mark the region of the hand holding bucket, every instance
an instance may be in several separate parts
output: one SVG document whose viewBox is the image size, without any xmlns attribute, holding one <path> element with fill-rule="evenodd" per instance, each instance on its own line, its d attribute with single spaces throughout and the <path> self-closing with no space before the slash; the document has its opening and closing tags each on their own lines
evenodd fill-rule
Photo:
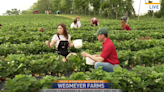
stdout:
<svg viewBox="0 0 164 92">
<path fill-rule="evenodd" d="M 95 63 L 96 62 L 88 57 L 86 57 L 86 64 L 90 65 L 94 65 Z"/>
</svg>

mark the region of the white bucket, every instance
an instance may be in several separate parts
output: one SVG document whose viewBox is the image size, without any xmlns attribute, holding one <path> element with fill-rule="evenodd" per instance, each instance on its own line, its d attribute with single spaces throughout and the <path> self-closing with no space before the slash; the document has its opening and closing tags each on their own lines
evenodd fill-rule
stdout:
<svg viewBox="0 0 164 92">
<path fill-rule="evenodd" d="M 74 47 L 77 48 L 81 48 L 82 46 L 82 40 L 81 39 L 77 39 L 73 41 Z"/>
<path fill-rule="evenodd" d="M 96 62 L 88 57 L 86 57 L 86 64 L 90 65 L 94 65 L 95 63 Z"/>
</svg>

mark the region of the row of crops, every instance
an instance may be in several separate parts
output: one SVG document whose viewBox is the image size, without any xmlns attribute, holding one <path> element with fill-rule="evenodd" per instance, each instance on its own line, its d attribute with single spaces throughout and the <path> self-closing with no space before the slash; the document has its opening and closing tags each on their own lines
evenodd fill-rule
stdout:
<svg viewBox="0 0 164 92">
<path fill-rule="evenodd" d="M 85 62 L 85 58 L 81 57 L 80 53 L 83 51 L 93 54 L 100 54 L 102 49 L 102 43 L 98 41 L 96 37 L 93 35 L 99 27 L 90 27 L 90 20 L 81 20 L 82 27 L 78 29 L 70 29 L 70 25 L 74 20 L 70 19 L 53 15 L 22 15 L 20 16 L 4 16 L 0 17 L 0 22 L 2 25 L 0 28 L 0 75 L 1 79 L 7 78 L 5 89 L 4 87 L 5 92 L 36 92 L 42 89 L 46 89 L 51 88 L 50 83 L 53 80 L 61 79 L 66 80 L 108 80 L 112 82 L 112 89 L 123 89 L 124 91 L 151 92 L 159 92 L 164 91 L 162 87 L 164 82 L 164 75 L 163 71 L 164 65 L 163 66 L 164 60 L 164 29 L 163 24 L 161 20 L 157 19 L 153 21 L 142 21 L 130 20 L 129 24 L 132 30 L 133 31 L 122 31 L 120 27 L 120 20 L 100 20 L 100 27 L 106 27 L 109 31 L 108 35 L 114 44 L 116 48 L 121 67 L 116 68 L 114 72 L 110 73 L 105 72 L 101 70 L 93 70 L 94 66 L 86 65 Z M 76 39 L 83 39 L 83 47 L 79 49 L 72 48 L 68 50 L 71 52 L 76 52 L 78 56 L 70 56 L 68 62 L 60 62 L 63 57 L 55 53 L 55 48 L 49 49 L 45 44 L 45 40 L 51 40 L 53 35 L 57 32 L 57 25 L 60 23 L 65 23 L 67 27 L 68 32 L 71 36 L 72 41 Z M 30 74 L 36 74 L 43 79 L 38 80 Z M 43 33 L 38 30 L 39 27 L 43 27 L 45 30 Z M 130 66 L 133 67 L 131 72 L 126 69 L 126 68 Z M 141 37 L 147 37 L 150 39 L 141 39 Z M 66 76 L 70 74 L 70 76 Z"/>
</svg>

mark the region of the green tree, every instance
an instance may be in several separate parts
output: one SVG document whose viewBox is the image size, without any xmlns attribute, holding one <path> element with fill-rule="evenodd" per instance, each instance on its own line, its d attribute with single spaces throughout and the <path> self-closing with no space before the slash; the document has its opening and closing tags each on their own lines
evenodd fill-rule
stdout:
<svg viewBox="0 0 164 92">
<path fill-rule="evenodd" d="M 47 10 L 52 10 L 50 11 L 55 12 L 60 9 L 61 13 L 70 14 L 72 12 L 76 14 L 83 14 L 87 15 L 88 12 L 90 16 L 89 4 L 95 8 L 93 9 L 94 15 L 99 15 L 110 18 L 114 18 L 117 16 L 115 15 L 121 16 L 125 15 L 127 11 L 129 16 L 132 15 L 132 11 L 135 16 L 135 12 L 134 9 L 132 5 L 133 4 L 133 0 L 38 0 L 38 2 L 33 4 L 30 8 L 30 9 L 27 10 L 28 12 L 23 11 L 24 15 L 26 13 L 33 13 L 31 12 L 37 9 L 39 10 L 39 13 L 44 13 L 46 9 Z"/>
<path fill-rule="evenodd" d="M 81 1 L 83 0 L 73 0 L 73 9 L 74 13 L 76 13 L 80 14 L 80 13 L 83 9 L 81 5 Z"/>
<path fill-rule="evenodd" d="M 160 10 L 161 16 L 164 15 L 164 0 L 161 0 L 161 9 Z"/>
<path fill-rule="evenodd" d="M 12 15 L 12 14 L 10 10 L 7 10 L 5 14 Z"/>
<path fill-rule="evenodd" d="M 164 0 L 161 0 L 160 3 L 160 11 L 156 12 L 154 15 L 159 18 L 163 16 L 164 14 Z"/>
<path fill-rule="evenodd" d="M 63 12 L 67 14 L 69 14 L 72 10 L 72 6 L 73 0 L 61 0 L 60 4 L 60 8 L 59 9 Z"/>
<path fill-rule="evenodd" d="M 39 9 L 40 14 L 41 13 L 45 13 L 46 10 L 51 10 L 52 8 L 52 1 L 50 0 L 38 0 L 37 5 L 36 3 L 37 9 Z"/>
<path fill-rule="evenodd" d="M 122 16 L 126 14 L 127 11 L 129 16 L 132 15 L 132 11 L 135 16 L 135 14 L 134 9 L 132 5 L 133 1 L 131 0 L 126 1 L 124 0 L 101 0 L 100 9 L 102 13 L 100 14 L 102 15 L 109 18 L 115 18 L 117 13 L 118 16 Z"/>
<path fill-rule="evenodd" d="M 62 0 L 52 0 L 52 11 L 54 11 L 54 12 L 60 9 L 60 1 Z"/>
<path fill-rule="evenodd" d="M 152 16 L 153 14 L 153 10 L 149 10 L 148 12 L 149 16 Z M 148 2 L 151 3 L 153 2 L 149 0 Z"/>
<path fill-rule="evenodd" d="M 90 0 L 91 5 L 94 7 L 94 16 L 99 13 L 100 4 L 99 6 L 100 3 L 100 0 Z"/>
<path fill-rule="evenodd" d="M 14 9 L 8 10 L 7 9 L 6 14 L 11 15 L 19 15 L 20 14 L 20 10 L 17 10 L 16 8 Z"/>
</svg>

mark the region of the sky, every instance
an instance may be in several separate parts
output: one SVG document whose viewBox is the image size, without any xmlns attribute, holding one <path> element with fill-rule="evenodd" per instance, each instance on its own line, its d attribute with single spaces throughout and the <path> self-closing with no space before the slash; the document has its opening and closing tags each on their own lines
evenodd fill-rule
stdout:
<svg viewBox="0 0 164 92">
<path fill-rule="evenodd" d="M 22 10 L 26 10 L 30 8 L 31 5 L 32 7 L 33 3 L 34 3 L 38 1 L 39 0 L 0 0 L 0 15 L 1 15 L 7 11 L 7 10 L 11 10 L 11 9 L 15 8 L 22 11 Z"/>
<path fill-rule="evenodd" d="M 31 5 L 32 7 L 33 3 L 34 3 L 38 1 L 39 0 L 0 0 L 0 15 L 4 15 L 2 14 L 4 13 L 8 10 L 10 10 L 14 8 L 15 8 L 22 11 L 22 10 L 26 10 L 30 8 Z M 141 0 L 140 12 L 139 14 L 142 15 L 148 12 L 147 11 L 145 4 L 145 1 L 148 2 L 148 0 Z M 133 4 L 136 14 L 138 14 L 139 6 L 140 2 L 140 0 L 134 0 L 134 4 Z M 154 2 L 152 3 L 159 3 L 160 0 L 150 0 Z"/>
<path fill-rule="evenodd" d="M 140 6 L 140 10 L 139 15 L 142 15 L 147 13 L 148 12 L 147 7 L 145 4 L 145 1 L 146 1 L 147 4 L 148 2 L 148 0 L 142 0 L 141 1 L 141 6 L 140 4 L 140 0 L 134 0 L 134 4 L 133 5 L 136 13 L 138 16 L 139 4 Z M 160 0 L 149 0 L 152 1 L 154 3 L 160 3 Z M 156 11 L 157 10 L 153 11 L 156 12 Z"/>
</svg>

